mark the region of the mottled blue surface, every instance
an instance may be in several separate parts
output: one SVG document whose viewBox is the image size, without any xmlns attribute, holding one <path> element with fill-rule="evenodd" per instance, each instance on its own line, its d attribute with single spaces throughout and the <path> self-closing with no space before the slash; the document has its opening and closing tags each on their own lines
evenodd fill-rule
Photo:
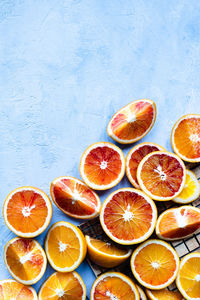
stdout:
<svg viewBox="0 0 200 300">
<path fill-rule="evenodd" d="M 182 114 L 200 112 L 199 102 L 200 90 L 200 2 L 195 0 L 165 0 L 161 1 L 121 0 L 0 0 L 0 134 L 0 170 L 1 186 L 0 201 L 1 209 L 6 195 L 15 188 L 24 185 L 31 185 L 42 189 L 49 194 L 50 182 L 57 176 L 70 175 L 80 178 L 79 165 L 81 154 L 88 145 L 97 141 L 111 141 L 106 132 L 107 123 L 114 112 L 132 100 L 146 97 L 156 100 L 158 112 L 157 120 L 153 130 L 142 140 L 156 142 L 170 150 L 170 132 L 173 124 Z M 1 236 L 0 241 L 0 279 L 9 278 L 10 276 L 4 265 L 2 256 L 4 244 L 14 236 L 4 224 L 1 212 L 0 219 Z M 89 293 L 94 276 L 85 261 L 78 269 L 86 284 Z M 69 219 L 54 206 L 52 222 Z M 37 290 L 52 271 L 49 265 L 44 276 L 35 286 Z M 116 188 L 129 185 L 125 177 Z M 43 244 L 46 232 L 36 239 Z M 101 196 L 102 202 L 110 191 Z M 129 148 L 123 147 L 126 155 Z"/>
</svg>

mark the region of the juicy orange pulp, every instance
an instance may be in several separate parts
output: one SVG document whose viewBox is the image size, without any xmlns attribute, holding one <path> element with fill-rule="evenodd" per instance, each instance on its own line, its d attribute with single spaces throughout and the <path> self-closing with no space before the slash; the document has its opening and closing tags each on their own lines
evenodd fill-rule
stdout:
<svg viewBox="0 0 200 300">
<path fill-rule="evenodd" d="M 36 292 L 33 289 L 23 285 L 13 280 L 11 280 L 7 279 L 9 280 L 4 280 L 0 281 L 0 299 L 3 300 L 9 300 L 13 299 L 18 300 L 36 300 L 37 298 Z"/>
</svg>

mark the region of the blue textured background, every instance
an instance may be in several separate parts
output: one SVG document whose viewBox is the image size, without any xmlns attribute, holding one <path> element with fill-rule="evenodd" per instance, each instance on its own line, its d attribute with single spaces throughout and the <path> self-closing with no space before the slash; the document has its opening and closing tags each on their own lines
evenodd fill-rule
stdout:
<svg viewBox="0 0 200 300">
<path fill-rule="evenodd" d="M 0 133 L 0 176 L 1 184 L 0 201 L 1 207 L 7 194 L 16 187 L 27 185 L 39 187 L 49 194 L 50 182 L 57 176 L 70 175 L 80 178 L 79 165 L 81 154 L 88 145 L 97 141 L 111 141 L 106 132 L 107 123 L 114 112 L 132 100 L 146 97 L 156 100 L 158 112 L 156 124 L 150 133 L 142 140 L 157 142 L 170 150 L 170 133 L 173 123 L 184 113 L 200 112 L 199 102 L 200 90 L 200 2 L 195 0 L 162 0 L 155 1 L 127 0 L 0 0 Z M 0 219 L 1 236 L 0 241 L 0 279 L 11 277 L 3 264 L 2 254 L 5 243 L 14 236 L 4 224 L 1 212 Z M 89 293 L 94 276 L 85 261 L 78 269 L 86 284 Z M 51 224 L 59 220 L 69 220 L 66 216 L 55 207 Z M 49 266 L 44 276 L 35 286 L 36 290 L 53 270 Z M 129 185 L 125 177 L 116 188 Z M 43 244 L 46 232 L 37 238 Z M 109 191 L 100 196 L 103 201 Z M 124 148 L 125 155 L 128 149 Z"/>
</svg>

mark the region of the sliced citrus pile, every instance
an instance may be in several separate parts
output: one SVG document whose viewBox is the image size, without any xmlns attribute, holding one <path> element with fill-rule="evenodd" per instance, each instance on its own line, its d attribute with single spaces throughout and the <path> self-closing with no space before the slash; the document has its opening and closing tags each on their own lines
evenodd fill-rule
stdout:
<svg viewBox="0 0 200 300">
<path fill-rule="evenodd" d="M 34 237 L 42 233 L 48 226 L 50 222 L 52 215 L 52 207 L 51 202 L 48 196 L 42 191 L 34 187 L 28 187 L 24 187 L 18 188 L 11 192 L 7 197 L 4 204 L 3 213 L 4 218 L 5 222 L 9 229 L 19 236 L 24 237 Z"/>
<path fill-rule="evenodd" d="M 144 292 L 140 286 L 136 284 L 137 289 L 139 293 L 140 299 L 141 300 L 147 300 L 146 294 Z"/>
<path fill-rule="evenodd" d="M 11 279 L 6 279 L 8 280 L 1 280 L 0 283 L 0 299 L 3 300 L 38 300 L 37 295 L 34 289 L 31 287 L 24 286 L 24 285 Z"/>
<path fill-rule="evenodd" d="M 198 180 L 196 176 L 192 171 L 186 170 L 186 179 L 184 187 L 182 191 L 177 197 L 173 199 L 174 202 L 183 204 L 187 204 L 195 200 L 199 197 L 200 193 L 200 185 Z"/>
<path fill-rule="evenodd" d="M 129 245 L 139 243 L 147 239 L 153 232 L 155 227 L 157 216 L 157 210 L 155 205 L 153 201 L 146 195 L 141 191 L 131 188 L 122 188 L 110 194 L 103 204 L 101 209 L 100 216 L 100 221 L 103 229 L 108 236 L 114 241 L 120 244 Z"/>
<path fill-rule="evenodd" d="M 149 290 L 147 289 L 146 291 L 147 295 L 150 300 L 184 300 L 182 296 L 179 291 L 169 291 L 168 289 L 154 290 Z"/>
<path fill-rule="evenodd" d="M 200 115 L 198 114 L 189 114 L 180 118 L 175 124 L 172 130 L 171 137 L 171 142 L 174 152 L 184 160 L 190 162 L 200 162 Z"/>
<path fill-rule="evenodd" d="M 137 141 L 143 137 L 150 131 L 154 124 L 156 117 L 156 107 L 155 103 L 151 100 L 145 99 L 140 99 L 142 100 L 137 100 L 130 103 L 121 109 L 113 116 L 108 125 L 107 129 L 108 135 L 116 141 L 125 144 L 132 143 Z"/>
<path fill-rule="evenodd" d="M 69 272 L 75 270 L 81 263 L 84 259 L 86 254 L 87 247 L 86 242 L 84 236 L 78 227 L 68 222 L 61 221 L 52 225 L 47 234 L 45 242 L 45 248 L 48 260 L 52 267 L 56 270 L 60 272 Z"/>
<path fill-rule="evenodd" d="M 45 281 L 41 287 L 38 295 L 38 299 L 41 300 L 47 300 L 51 299 L 56 300 L 60 299 L 67 300 L 85 300 L 86 298 L 86 288 L 84 283 L 82 279 L 78 273 L 77 272 L 73 272 L 63 273 L 55 272 Z"/>
<path fill-rule="evenodd" d="M 100 142 L 90 145 L 85 151 L 82 156 L 80 164 L 80 173 L 83 179 L 88 186 L 94 189 L 99 190 L 103 190 L 108 189 L 118 184 L 124 175 L 125 171 L 125 159 L 123 153 L 120 148 L 111 143 L 105 142 Z"/>
<path fill-rule="evenodd" d="M 181 260 L 179 272 L 176 281 L 177 286 L 179 290 L 185 299 L 192 300 L 199 300 L 200 298 L 200 253 L 191 253 L 187 255 Z"/>
<path fill-rule="evenodd" d="M 130 279 L 130 278 L 121 273 L 115 272 L 108 272 L 98 277 L 95 281 L 92 287 L 91 291 L 90 300 L 119 300 L 138 300 L 140 299 L 138 291 L 135 285 Z"/>
<path fill-rule="evenodd" d="M 186 173 L 184 164 L 180 158 L 176 155 L 172 153 L 165 151 L 157 151 L 149 154 L 142 159 L 138 167 L 137 172 L 137 178 L 140 186 L 142 190 L 154 200 L 165 201 L 170 200 L 176 197 L 182 190 L 184 186 L 185 182 L 185 177 Z"/>
<path fill-rule="evenodd" d="M 126 173 L 129 180 L 133 186 L 139 189 L 140 189 L 139 182 L 138 184 L 137 177 L 137 169 L 140 162 L 146 155 L 152 152 L 156 151 L 165 150 L 164 148 L 154 143 L 146 142 L 139 144 L 132 148 L 129 152 L 126 158 Z"/>
<path fill-rule="evenodd" d="M 177 275 L 179 267 L 179 258 L 175 250 L 167 243 L 163 241 L 154 239 L 151 239 L 138 246 L 135 250 L 132 255 L 131 260 L 131 267 L 133 274 L 138 281 L 144 286 L 149 289 L 161 289 L 166 287 L 170 285 L 175 279 Z"/>
<path fill-rule="evenodd" d="M 188 237 L 197 232 L 200 228 L 200 209 L 192 206 L 181 206 L 183 207 L 169 209 L 162 213 L 159 217 L 157 221 L 156 228 L 156 234 L 157 234 L 159 238 L 166 240 L 175 240 L 182 239 Z"/>
<path fill-rule="evenodd" d="M 51 196 L 54 202 L 57 206 L 59 208 L 65 213 L 70 216 L 81 219 L 90 219 L 95 217 L 99 213 L 101 204 L 100 200 L 97 194 L 88 187 L 81 181 L 75 178 L 67 176 L 68 177 L 60 177 L 55 179 L 51 184 L 50 190 Z"/>
<path fill-rule="evenodd" d="M 99 265 L 103 267 L 108 268 L 114 267 L 119 265 L 129 258 L 132 252 L 132 251 L 128 249 L 119 248 L 113 244 L 96 239 L 86 236 L 86 240 L 88 249 L 88 253 L 90 260 Z"/>
<path fill-rule="evenodd" d="M 17 237 L 9 241 L 6 245 L 4 249 L 4 258 L 5 264 L 8 270 L 13 277 L 18 281 L 23 284 L 27 285 L 31 285 L 35 283 L 40 280 L 44 273 L 46 269 L 47 261 L 46 256 L 44 251 L 38 242 L 32 239 L 25 239 Z"/>
</svg>

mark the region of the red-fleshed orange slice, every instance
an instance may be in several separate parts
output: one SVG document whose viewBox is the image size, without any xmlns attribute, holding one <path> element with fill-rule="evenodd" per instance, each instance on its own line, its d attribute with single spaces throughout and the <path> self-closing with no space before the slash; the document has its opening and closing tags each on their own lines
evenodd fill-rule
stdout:
<svg viewBox="0 0 200 300">
<path fill-rule="evenodd" d="M 7 280 L 1 280 L 0 283 L 0 299 L 3 300 L 38 300 L 37 295 L 35 291 L 32 287 L 25 286 L 22 284 L 14 280 L 10 279 L 5 279 Z"/>
</svg>

